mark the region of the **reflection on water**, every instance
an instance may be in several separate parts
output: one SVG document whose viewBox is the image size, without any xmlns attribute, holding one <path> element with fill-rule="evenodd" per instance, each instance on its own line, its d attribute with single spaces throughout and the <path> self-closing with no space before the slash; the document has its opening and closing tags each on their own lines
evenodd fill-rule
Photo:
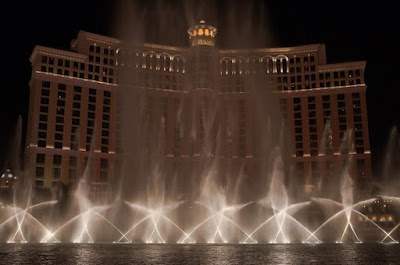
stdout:
<svg viewBox="0 0 400 265">
<path fill-rule="evenodd" d="M 400 244 L 315 244 L 257 245 L 168 245 L 110 244 L 0 244 L 0 264 L 111 264 L 231 264 L 322 264 L 326 265 L 337 264 L 397 264 L 400 259 Z"/>
</svg>

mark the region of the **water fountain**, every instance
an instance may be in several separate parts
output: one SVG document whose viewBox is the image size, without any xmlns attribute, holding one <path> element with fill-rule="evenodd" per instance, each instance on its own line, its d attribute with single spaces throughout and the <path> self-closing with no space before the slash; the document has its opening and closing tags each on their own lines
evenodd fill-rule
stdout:
<svg viewBox="0 0 400 265">
<path fill-rule="evenodd" d="M 341 195 L 341 201 L 320 197 L 303 200 L 291 197 L 287 183 L 289 177 L 286 150 L 284 144 L 285 134 L 279 118 L 274 116 L 274 102 L 260 102 L 260 90 L 264 83 L 255 77 L 244 79 L 246 90 L 254 90 L 252 102 L 263 114 L 256 118 L 260 125 L 258 134 L 267 135 L 260 142 L 262 165 L 262 178 L 256 184 L 256 192 L 249 191 L 245 174 L 239 168 L 236 177 L 220 169 L 224 159 L 219 159 L 223 129 L 216 121 L 216 94 L 209 95 L 207 107 L 201 106 L 199 112 L 203 118 L 201 126 L 204 130 L 201 135 L 192 127 L 187 128 L 185 122 L 177 130 L 180 134 L 184 134 L 194 142 L 203 137 L 203 146 L 192 156 L 198 156 L 189 165 L 190 170 L 182 171 L 190 179 L 189 184 L 182 185 L 178 176 L 181 172 L 173 172 L 166 170 L 170 162 L 166 154 L 165 116 L 155 122 L 145 115 L 146 94 L 137 94 L 129 85 L 136 82 L 135 77 L 121 69 L 120 92 L 121 139 L 123 147 L 117 191 L 112 199 L 101 203 L 91 201 L 89 195 L 90 157 L 87 169 L 81 178 L 75 192 L 69 199 L 66 207 L 60 199 L 35 203 L 31 199 L 32 186 L 25 182 L 18 187 L 24 194 L 14 192 L 12 202 L 0 206 L 0 241 L 14 243 L 40 242 L 45 243 L 71 242 L 76 243 L 93 243 L 97 242 L 159 244 L 167 243 L 182 244 L 207 243 L 211 244 L 232 243 L 250 244 L 263 243 L 281 244 L 294 243 L 352 242 L 359 243 L 367 241 L 397 243 L 400 239 L 399 196 L 382 196 L 354 202 L 352 183 L 349 171 L 350 160 L 341 169 L 341 185 L 337 188 Z M 193 114 L 197 111 L 196 103 L 203 94 L 194 92 L 181 100 L 181 106 L 176 115 L 177 120 L 184 119 L 182 112 Z M 208 90 L 217 87 L 213 74 L 209 74 L 210 82 Z M 392 209 L 377 216 L 372 208 L 382 208 Z M 148 143 L 145 138 L 149 131 L 158 136 Z M 185 85 L 194 91 L 199 90 L 191 79 Z M 349 131 L 342 140 L 345 147 L 351 141 Z M 142 41 L 144 37 L 139 35 L 128 39 L 134 43 Z M 129 100 L 137 96 L 143 104 L 133 105 Z M 213 50 L 209 49 L 210 65 L 214 64 Z M 13 166 L 18 177 L 24 174 L 18 167 Z M 17 141 L 13 148 L 18 151 L 21 144 Z M 330 128 L 329 122 L 324 133 L 328 136 Z M 21 120 L 18 121 L 17 132 L 21 131 Z M 177 195 L 191 194 L 188 199 Z M 145 31 L 139 27 L 138 33 Z M 201 68 L 196 63 L 193 68 Z M 182 190 L 182 186 L 190 190 Z"/>
</svg>

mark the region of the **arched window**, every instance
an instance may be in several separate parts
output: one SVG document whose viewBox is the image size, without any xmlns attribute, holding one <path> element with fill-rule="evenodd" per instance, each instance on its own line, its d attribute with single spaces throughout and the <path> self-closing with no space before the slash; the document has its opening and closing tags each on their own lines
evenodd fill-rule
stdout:
<svg viewBox="0 0 400 265">
<path fill-rule="evenodd" d="M 263 68 L 262 71 L 268 73 L 273 73 L 274 70 L 273 65 L 273 57 L 269 55 L 268 55 L 261 58 L 262 68 Z"/>
<path fill-rule="evenodd" d="M 171 71 L 174 71 L 178 73 L 184 73 L 184 60 L 183 56 L 179 55 L 174 55 L 172 58 L 172 62 Z"/>
<path fill-rule="evenodd" d="M 289 64 L 288 66 L 289 58 L 287 56 L 283 55 L 278 55 L 276 58 L 276 62 L 277 72 L 280 73 L 289 73 Z"/>
<path fill-rule="evenodd" d="M 236 73 L 243 74 L 245 73 L 245 65 L 246 59 L 244 57 L 240 57 L 236 59 L 236 63 L 235 61 L 237 67 L 236 68 Z"/>
<path fill-rule="evenodd" d="M 170 55 L 166 53 L 163 53 L 159 55 L 159 69 L 162 71 L 167 71 L 167 72 L 172 70 L 171 67 L 171 55 Z"/>
<path fill-rule="evenodd" d="M 221 68 L 221 72 L 222 76 L 223 74 L 227 75 L 231 73 L 232 73 L 232 58 L 226 57 L 225 57 L 220 60 Z"/>
<path fill-rule="evenodd" d="M 120 48 L 119 47 L 116 51 L 116 65 L 119 66 L 124 66 L 123 59 L 123 50 Z"/>
<path fill-rule="evenodd" d="M 257 72 L 257 68 L 259 63 L 259 58 L 257 57 L 251 57 L 249 60 L 249 73 L 251 73 L 255 74 Z"/>
</svg>

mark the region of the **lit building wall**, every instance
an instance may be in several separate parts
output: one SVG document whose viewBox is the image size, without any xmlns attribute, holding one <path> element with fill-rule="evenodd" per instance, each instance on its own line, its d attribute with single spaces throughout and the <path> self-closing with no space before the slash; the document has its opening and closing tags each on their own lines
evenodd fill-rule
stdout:
<svg viewBox="0 0 400 265">
<path fill-rule="evenodd" d="M 258 110 L 252 104 L 253 95 L 247 83 L 254 79 L 267 88 L 273 88 L 273 94 L 279 98 L 279 109 L 290 131 L 291 149 L 296 177 L 301 180 L 302 186 L 309 194 L 321 193 L 332 182 L 337 182 L 341 173 L 333 171 L 348 160 L 351 164 L 350 172 L 359 190 L 366 186 L 371 177 L 371 167 L 364 79 L 365 62 L 354 62 L 334 64 L 326 64 L 325 46 L 321 44 L 282 48 L 272 48 L 245 50 L 218 49 L 215 43 L 216 28 L 202 22 L 189 29 L 190 47 L 183 48 L 151 44 L 133 46 L 116 39 L 81 31 L 76 39 L 71 42 L 71 51 L 65 51 L 39 46 L 35 47 L 31 57 L 32 71 L 26 154 L 30 172 L 37 186 L 50 188 L 60 181 L 66 184 L 77 181 L 89 162 L 88 173 L 93 183 L 104 184 L 114 181 L 117 155 L 124 144 L 119 136 L 118 91 L 121 85 L 129 85 L 134 91 L 132 101 L 141 116 L 140 124 L 146 124 L 147 131 L 143 136 L 143 143 L 149 147 L 162 128 L 165 138 L 164 155 L 167 162 L 165 170 L 173 172 L 182 168 L 194 171 L 201 166 L 201 157 L 207 156 L 219 158 L 221 167 L 229 167 L 232 172 L 243 170 L 249 175 L 255 174 L 261 153 L 260 140 L 263 135 L 257 135 L 255 114 Z M 343 140 L 348 130 L 351 141 L 346 145 Z"/>
</svg>

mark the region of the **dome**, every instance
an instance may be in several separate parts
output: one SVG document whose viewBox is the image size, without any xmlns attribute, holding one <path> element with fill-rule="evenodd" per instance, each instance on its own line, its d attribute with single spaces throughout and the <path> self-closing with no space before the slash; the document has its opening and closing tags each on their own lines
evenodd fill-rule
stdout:
<svg viewBox="0 0 400 265">
<path fill-rule="evenodd" d="M 213 46 L 214 46 L 215 42 L 215 37 L 217 33 L 217 29 L 216 28 L 212 26 L 207 24 L 205 20 L 200 20 L 200 22 L 199 23 L 195 25 L 190 27 L 187 32 L 188 32 L 189 38 L 192 42 L 192 46 L 202 45 Z"/>
</svg>

